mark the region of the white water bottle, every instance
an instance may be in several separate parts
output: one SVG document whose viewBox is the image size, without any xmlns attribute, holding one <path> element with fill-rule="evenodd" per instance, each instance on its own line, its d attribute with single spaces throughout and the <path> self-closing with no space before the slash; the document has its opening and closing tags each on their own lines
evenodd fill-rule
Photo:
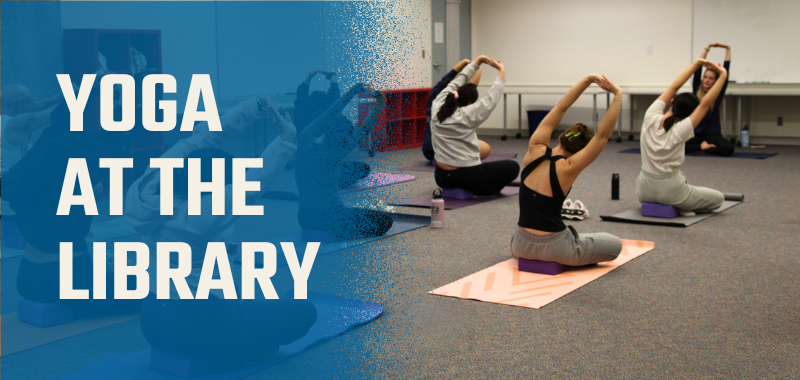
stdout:
<svg viewBox="0 0 800 380">
<path fill-rule="evenodd" d="M 431 228 L 439 229 L 444 228 L 445 207 L 444 200 L 442 194 L 442 190 L 438 188 L 433 191 L 431 206 Z"/>
<path fill-rule="evenodd" d="M 745 127 L 741 132 L 741 138 L 740 136 L 741 146 L 744 148 L 749 148 L 749 140 L 750 136 L 749 135 L 749 131 L 747 126 L 745 126 Z"/>
</svg>

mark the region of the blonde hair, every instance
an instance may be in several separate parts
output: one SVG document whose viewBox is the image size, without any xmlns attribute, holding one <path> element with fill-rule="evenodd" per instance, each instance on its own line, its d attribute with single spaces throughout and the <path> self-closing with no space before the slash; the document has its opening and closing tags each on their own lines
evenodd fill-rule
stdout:
<svg viewBox="0 0 800 380">
<path fill-rule="evenodd" d="M 699 101 L 703 101 L 702 100 L 706 94 L 701 82 L 701 84 L 696 93 L 696 95 Z M 709 109 L 709 112 L 713 110 L 714 106 L 714 103 L 712 103 Z M 713 71 L 715 75 L 717 80 L 719 78 L 719 74 Z M 704 73 L 709 71 L 707 69 Z"/>
</svg>

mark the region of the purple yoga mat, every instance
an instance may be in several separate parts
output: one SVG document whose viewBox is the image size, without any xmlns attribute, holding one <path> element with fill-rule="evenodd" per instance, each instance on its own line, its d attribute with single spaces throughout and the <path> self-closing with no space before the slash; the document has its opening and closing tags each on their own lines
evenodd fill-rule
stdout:
<svg viewBox="0 0 800 380">
<path fill-rule="evenodd" d="M 415 176 L 402 174 L 380 173 L 374 172 L 356 183 L 350 188 L 340 190 L 340 193 L 345 193 L 367 189 L 391 185 L 415 180 Z"/>
<path fill-rule="evenodd" d="M 517 186 L 506 186 L 499 195 L 485 196 L 468 199 L 460 199 L 444 198 L 445 208 L 447 210 L 451 210 L 478 204 L 518 194 L 521 188 Z M 431 207 L 432 194 L 420 197 L 409 199 L 392 203 L 390 205 L 412 207 L 422 207 L 427 208 Z"/>
<path fill-rule="evenodd" d="M 339 193 L 345 193 L 390 185 L 394 184 L 411 181 L 415 180 L 415 176 L 402 174 L 378 173 L 372 173 L 365 178 L 359 181 L 350 188 L 340 190 Z M 287 200 L 293 200 L 295 201 L 299 199 L 299 194 L 296 188 L 276 190 L 268 190 L 261 196 L 265 198 Z"/>
<path fill-rule="evenodd" d="M 513 159 L 517 157 L 517 153 L 492 153 L 485 159 L 481 162 L 492 162 L 496 161 Z M 402 168 L 402 170 L 422 171 L 433 172 L 435 171 L 435 166 L 430 162 L 423 162 L 407 167 Z"/>
</svg>

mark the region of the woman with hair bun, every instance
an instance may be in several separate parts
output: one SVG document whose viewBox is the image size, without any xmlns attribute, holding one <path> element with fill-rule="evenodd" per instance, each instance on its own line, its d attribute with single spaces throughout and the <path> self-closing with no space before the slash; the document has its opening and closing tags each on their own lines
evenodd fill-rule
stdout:
<svg viewBox="0 0 800 380">
<path fill-rule="evenodd" d="M 476 130 L 489 116 L 502 97 L 505 80 L 505 69 L 502 63 L 482 55 L 466 66 L 461 71 L 433 101 L 431 112 L 432 116 L 431 127 L 436 162 L 435 179 L 438 186 L 445 188 L 459 188 L 471 191 L 476 195 L 489 195 L 498 193 L 518 176 L 520 166 L 517 162 L 509 160 L 481 163 L 481 144 L 477 137 Z M 482 63 L 488 64 L 498 70 L 498 75 L 487 96 L 479 100 L 477 86 L 469 82 Z"/>
<path fill-rule="evenodd" d="M 527 153 L 524 158 L 519 199 L 520 217 L 511 244 L 512 255 L 516 258 L 560 263 L 571 266 L 582 266 L 613 260 L 621 253 L 622 243 L 618 237 L 605 233 L 578 234 L 572 226 L 566 226 L 561 218 L 562 205 L 580 173 L 585 169 L 600 155 L 612 134 L 620 112 L 623 94 L 621 89 L 612 81 L 601 75 L 590 74 L 572 87 L 569 91 L 542 121 L 530 139 Z M 595 135 L 586 125 L 579 123 L 569 128 L 558 137 L 558 145 L 551 149 L 550 142 L 552 134 L 570 107 L 592 83 L 597 83 L 604 90 L 614 94 L 614 98 Z"/>
<path fill-rule="evenodd" d="M 727 81 L 727 69 L 700 58 L 687 67 L 667 90 L 646 110 L 641 135 L 642 168 L 636 183 L 636 192 L 640 202 L 656 203 L 674 206 L 683 211 L 690 212 L 709 212 L 721 206 L 724 200 L 724 194 L 714 189 L 689 185 L 684 174 L 680 169 L 685 157 L 685 144 L 694 137 L 694 126 L 699 124 L 713 105 Z M 675 94 L 692 75 L 703 66 L 718 73 L 718 79 L 701 100 L 692 93 Z M 664 113 L 665 108 L 669 109 Z"/>
</svg>

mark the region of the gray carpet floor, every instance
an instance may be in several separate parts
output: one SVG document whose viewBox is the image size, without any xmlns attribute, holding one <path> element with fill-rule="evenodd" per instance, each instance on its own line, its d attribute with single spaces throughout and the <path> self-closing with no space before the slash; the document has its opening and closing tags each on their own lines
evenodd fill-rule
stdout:
<svg viewBox="0 0 800 380">
<path fill-rule="evenodd" d="M 656 242 L 654 250 L 539 310 L 428 295 L 427 292 L 509 258 L 509 241 L 518 217 L 517 196 L 447 212 L 445 230 L 421 229 L 371 244 L 368 257 L 355 258 L 347 251 L 318 258 L 325 264 L 346 263 L 350 260 L 373 260 L 376 270 L 368 275 L 392 274 L 367 297 L 386 306 L 385 316 L 326 344 L 326 348 L 358 356 L 368 350 L 372 364 L 386 371 L 384 377 L 427 378 L 800 378 L 800 258 L 795 250 L 800 230 L 800 196 L 800 147 L 769 147 L 758 151 L 780 152 L 778 156 L 763 160 L 703 157 L 687 157 L 683 169 L 691 183 L 746 195 L 745 203 L 688 228 L 664 227 L 604 222 L 598 216 L 637 206 L 634 183 L 640 167 L 641 156 L 616 152 L 638 146 L 638 142 L 610 142 L 599 159 L 580 176 L 568 197 L 585 202 L 592 216 L 581 222 L 569 222 L 580 232 L 608 232 L 623 238 Z M 2 373 L 10 378 L 58 378 L 76 373 L 106 352 L 135 352 L 147 347 L 136 320 L 3 358 L 3 367 L 16 361 L 49 363 L 18 373 Z M 308 377 L 324 350 L 312 349 L 305 354 L 254 375 L 247 379 L 300 378 Z M 434 189 L 433 173 L 408 171 L 418 177 L 414 182 L 373 191 L 390 200 L 423 195 Z M 419 148 L 405 151 L 378 154 L 372 160 L 375 168 L 401 173 L 398 168 L 423 160 Z M 522 161 L 528 141 L 487 137 L 495 152 L 519 153 L 518 162 Z M 68 346 L 83 352 L 78 360 L 62 361 L 52 354 Z M 621 176 L 621 200 L 610 200 L 612 172 Z M 2 276 L 12 276 L 20 258 L 2 259 Z M 360 376 L 362 370 L 344 365 L 330 377 Z M 311 276 L 310 289 L 325 287 L 325 276 Z M 367 348 L 364 337 L 369 335 L 383 336 Z M 428 210 L 399 208 L 402 212 L 424 213 Z"/>
</svg>

